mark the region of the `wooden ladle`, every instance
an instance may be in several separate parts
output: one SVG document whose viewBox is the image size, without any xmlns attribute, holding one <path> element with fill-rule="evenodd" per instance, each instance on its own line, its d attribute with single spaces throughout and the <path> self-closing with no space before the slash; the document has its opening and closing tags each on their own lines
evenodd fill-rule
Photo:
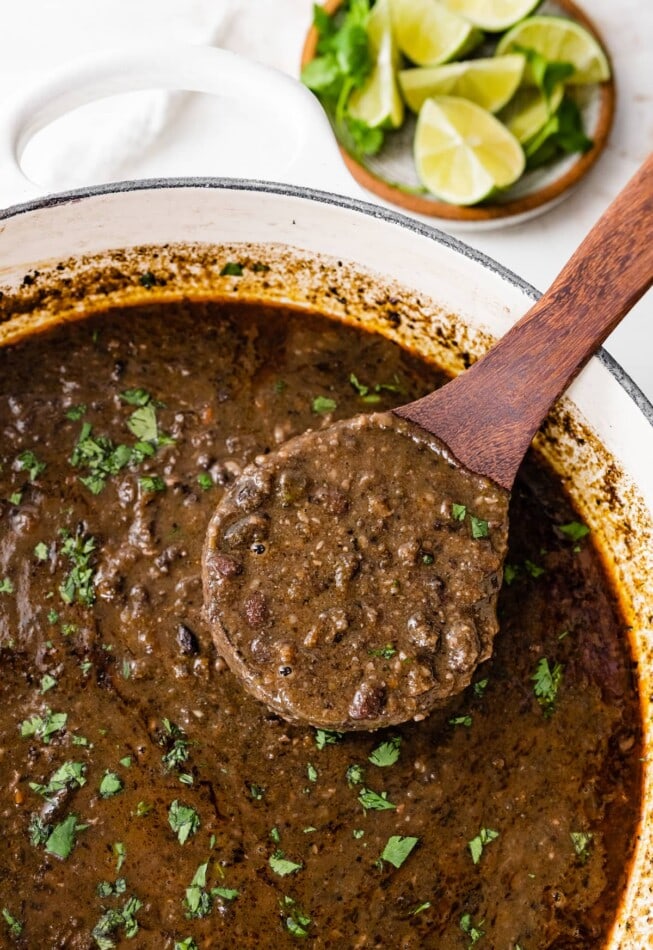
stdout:
<svg viewBox="0 0 653 950">
<path fill-rule="evenodd" d="M 653 281 L 653 159 L 652 155 L 604 214 L 543 297 L 480 361 L 441 389 L 390 412 L 359 416 L 298 436 L 253 462 L 223 497 L 210 522 L 204 550 L 203 569 L 206 611 L 219 650 L 250 692 L 286 718 L 328 729 L 373 729 L 424 716 L 468 685 L 476 666 L 490 655 L 497 628 L 496 606 L 507 545 L 509 493 L 521 462 L 547 411 L 592 354 Z"/>
</svg>

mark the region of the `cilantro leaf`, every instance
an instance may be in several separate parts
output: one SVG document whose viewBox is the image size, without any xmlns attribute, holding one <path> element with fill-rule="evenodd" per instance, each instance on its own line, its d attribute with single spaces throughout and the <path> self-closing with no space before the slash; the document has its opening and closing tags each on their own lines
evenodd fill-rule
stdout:
<svg viewBox="0 0 653 950">
<path fill-rule="evenodd" d="M 387 767 L 395 764 L 398 760 L 400 754 L 401 738 L 397 736 L 389 740 L 382 743 L 372 751 L 368 758 L 371 763 L 379 767 Z"/>
<path fill-rule="evenodd" d="M 485 935 L 481 928 L 484 921 L 482 920 L 475 925 L 472 918 L 469 913 L 466 913 L 461 916 L 459 923 L 460 929 L 471 939 L 467 947 L 471 948 Z"/>
<path fill-rule="evenodd" d="M 294 899 L 288 896 L 284 896 L 279 902 L 285 921 L 286 928 L 293 936 L 300 937 L 305 937 L 309 935 L 307 929 L 311 922 L 311 918 L 297 905 Z"/>
<path fill-rule="evenodd" d="M 563 673 L 563 667 L 557 662 L 551 670 L 548 659 L 543 657 L 538 662 L 536 669 L 531 678 L 534 684 L 533 688 L 536 697 L 546 716 L 552 715 Z"/>
<path fill-rule="evenodd" d="M 61 791 L 67 788 L 81 787 L 85 784 L 86 780 L 84 776 L 86 769 L 85 763 L 68 760 L 61 765 L 51 776 L 46 785 L 30 782 L 29 787 L 38 794 L 48 798 L 52 797 Z"/>
<path fill-rule="evenodd" d="M 400 868 L 419 841 L 419 837 L 403 836 L 390 836 L 381 855 L 381 859 L 387 861 L 396 868 Z"/>
<path fill-rule="evenodd" d="M 1 912 L 4 920 L 8 927 L 10 935 L 16 937 L 21 935 L 23 928 L 22 922 L 15 918 L 6 907 L 3 907 Z"/>
<path fill-rule="evenodd" d="M 467 513 L 467 509 L 465 505 L 457 503 L 452 503 L 452 516 L 455 520 L 460 521 L 464 521 Z"/>
<path fill-rule="evenodd" d="M 149 392 L 141 388 L 133 388 L 122 392 L 119 397 L 124 402 L 131 405 L 142 407 L 152 402 L 152 398 Z"/>
<path fill-rule="evenodd" d="M 316 729 L 315 738 L 317 749 L 322 750 L 326 745 L 335 744 L 343 738 L 343 734 L 335 731 L 325 730 L 319 728 Z"/>
<path fill-rule="evenodd" d="M 575 853 L 580 858 L 581 863 L 585 863 L 589 856 L 591 846 L 593 839 L 593 834 L 590 832 L 571 832 L 570 835 Z"/>
<path fill-rule="evenodd" d="M 119 776 L 114 772 L 107 770 L 102 779 L 99 788 L 99 793 L 102 798 L 109 798 L 119 793 L 123 788 L 123 783 Z"/>
<path fill-rule="evenodd" d="M 587 536 L 589 534 L 590 530 L 588 526 L 579 522 L 574 521 L 557 526 L 558 530 L 571 540 L 576 542 Z"/>
<path fill-rule="evenodd" d="M 285 858 L 283 851 L 277 850 L 269 859 L 269 864 L 272 870 L 278 875 L 284 877 L 295 873 L 303 868 L 303 864 L 294 862 Z"/>
<path fill-rule="evenodd" d="M 30 450 L 26 450 L 19 454 L 16 459 L 16 464 L 19 471 L 27 471 L 28 475 L 30 481 L 34 482 L 38 477 L 46 468 L 46 463 L 39 461 L 34 453 Z"/>
<path fill-rule="evenodd" d="M 365 810 L 375 810 L 379 811 L 386 810 L 394 810 L 397 806 L 387 799 L 387 792 L 379 794 L 370 789 L 365 788 L 359 793 L 358 800 Z"/>
<path fill-rule="evenodd" d="M 479 539 L 488 537 L 489 533 L 489 529 L 488 522 L 473 515 L 470 515 L 471 531 L 473 539 Z"/>
<path fill-rule="evenodd" d="M 36 715 L 22 721 L 19 725 L 20 733 L 22 737 L 34 737 L 40 739 L 47 745 L 50 741 L 51 737 L 65 728 L 67 721 L 67 713 L 52 713 L 51 710 L 47 709 L 44 717 Z"/>
<path fill-rule="evenodd" d="M 59 593 L 63 601 L 69 605 L 76 601 L 86 606 L 91 606 L 95 600 L 94 579 L 95 569 L 91 566 L 90 562 L 96 546 L 95 538 L 78 532 L 74 537 L 63 531 L 64 537 L 61 552 L 63 556 L 67 557 L 73 566 L 59 587 Z"/>
<path fill-rule="evenodd" d="M 193 808 L 182 804 L 178 800 L 174 800 L 169 807 L 168 820 L 171 828 L 177 835 L 180 844 L 184 844 L 189 838 L 197 832 L 201 824 L 199 815 Z"/>
<path fill-rule="evenodd" d="M 478 863 L 483 852 L 485 846 L 494 840 L 499 836 L 499 832 L 488 828 L 481 828 L 478 835 L 468 842 L 470 853 L 474 864 Z"/>
<path fill-rule="evenodd" d="M 312 401 L 311 407 L 313 412 L 317 414 L 326 414 L 334 411 L 337 407 L 336 401 L 330 398 L 322 396 L 317 396 Z"/>
<path fill-rule="evenodd" d="M 353 764 L 347 768 L 346 777 L 349 787 L 351 787 L 363 783 L 365 771 L 361 765 Z"/>
<path fill-rule="evenodd" d="M 164 491 L 166 488 L 166 484 L 163 478 L 159 476 L 141 476 L 139 479 L 139 484 L 145 492 L 154 493 Z"/>
<path fill-rule="evenodd" d="M 9 577 L 4 577 L 0 582 L 0 593 L 10 594 L 14 592 L 14 587 L 13 583 Z"/>
<path fill-rule="evenodd" d="M 216 887 L 211 889 L 211 894 L 214 896 L 218 896 L 224 900 L 231 901 L 235 900 L 240 895 L 240 891 L 238 889 L 234 889 L 223 887 Z"/>
<path fill-rule="evenodd" d="M 141 406 L 134 411 L 127 421 L 127 426 L 132 433 L 140 440 L 155 443 L 158 438 L 158 429 L 156 415 L 156 409 L 151 401 L 146 404 Z"/>
<path fill-rule="evenodd" d="M 49 853 L 63 860 L 67 858 L 75 845 L 76 835 L 79 831 L 84 830 L 87 826 L 78 824 L 78 820 L 76 814 L 70 814 L 66 819 L 54 826 L 45 843 L 45 850 Z"/>
<path fill-rule="evenodd" d="M 136 915 L 138 911 L 142 906 L 142 902 L 137 897 L 129 897 L 121 909 L 112 908 L 106 911 L 92 930 L 92 935 L 99 950 L 112 950 L 117 946 L 115 932 L 123 927 L 126 939 L 131 939 L 137 934 L 139 927 Z"/>
<path fill-rule="evenodd" d="M 190 936 L 180 941 L 176 941 L 174 945 L 174 950 L 199 950 L 196 943 L 192 936 Z"/>
</svg>

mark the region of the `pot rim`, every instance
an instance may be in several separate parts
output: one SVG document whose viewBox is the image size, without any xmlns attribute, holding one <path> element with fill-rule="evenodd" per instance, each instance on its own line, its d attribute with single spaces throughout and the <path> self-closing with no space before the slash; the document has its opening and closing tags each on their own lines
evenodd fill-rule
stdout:
<svg viewBox="0 0 653 950">
<path fill-rule="evenodd" d="M 483 252 L 435 226 L 384 206 L 356 198 L 308 187 L 261 180 L 236 178 L 179 176 L 173 177 L 126 180 L 95 185 L 50 194 L 21 203 L 0 209 L 0 222 L 22 214 L 109 194 L 158 189 L 206 188 L 222 190 L 262 192 L 300 198 L 344 208 L 400 226 L 421 236 L 429 238 L 490 271 L 534 301 L 541 297 L 541 292 L 510 269 Z M 599 347 L 595 355 L 642 413 L 649 425 L 653 428 L 653 403 L 618 362 L 604 347 Z"/>
</svg>

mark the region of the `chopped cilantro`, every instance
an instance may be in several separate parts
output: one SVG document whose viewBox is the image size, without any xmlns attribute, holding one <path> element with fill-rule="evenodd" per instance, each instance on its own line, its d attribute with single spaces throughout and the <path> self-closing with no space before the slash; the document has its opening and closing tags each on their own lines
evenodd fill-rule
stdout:
<svg viewBox="0 0 653 950">
<path fill-rule="evenodd" d="M 394 810 L 397 806 L 387 799 L 387 792 L 383 792 L 379 794 L 369 789 L 365 788 L 359 793 L 358 800 L 365 810 Z"/>
<path fill-rule="evenodd" d="M 126 848 L 122 842 L 115 842 L 113 845 L 113 851 L 116 856 L 116 874 L 119 873 L 124 863 L 126 856 Z"/>
<path fill-rule="evenodd" d="M 223 267 L 220 272 L 220 276 L 243 276 L 243 265 L 237 262 L 227 262 Z"/>
<path fill-rule="evenodd" d="M 85 763 L 68 760 L 61 765 L 51 776 L 46 785 L 30 782 L 29 787 L 38 794 L 48 798 L 52 797 L 61 791 L 68 788 L 80 787 L 84 785 L 86 781 L 84 774 L 86 767 Z"/>
<path fill-rule="evenodd" d="M 320 729 L 316 729 L 315 738 L 317 749 L 322 750 L 326 745 L 335 744 L 343 738 L 343 733 L 327 730 Z"/>
<path fill-rule="evenodd" d="M 349 787 L 352 787 L 362 783 L 364 779 L 365 770 L 360 764 L 353 764 L 347 768 L 346 777 Z"/>
<path fill-rule="evenodd" d="M 318 773 L 315 767 L 310 763 L 308 763 L 307 768 L 307 773 L 309 781 L 315 783 L 318 777 Z"/>
<path fill-rule="evenodd" d="M 180 844 L 184 844 L 189 838 L 197 832 L 200 826 L 200 818 L 196 811 L 191 807 L 184 805 L 175 799 L 170 806 L 168 814 L 168 820 L 171 828 L 177 835 Z"/>
<path fill-rule="evenodd" d="M 222 887 L 216 887 L 211 889 L 211 894 L 214 896 L 218 896 L 224 900 L 231 901 L 235 900 L 240 895 L 240 891 L 237 889 Z"/>
<path fill-rule="evenodd" d="M 211 489 L 214 485 L 213 480 L 211 476 L 208 472 L 202 472 L 197 475 L 197 481 L 199 485 L 202 490 L 207 491 Z"/>
<path fill-rule="evenodd" d="M 543 567 L 528 559 L 524 560 L 524 566 L 528 574 L 535 579 L 539 578 L 541 576 L 546 573 L 546 569 Z"/>
<path fill-rule="evenodd" d="M 329 397 L 320 396 L 314 398 L 311 405 L 312 411 L 317 414 L 326 414 L 334 411 L 337 407 L 337 402 Z"/>
<path fill-rule="evenodd" d="M 161 743 L 167 746 L 167 750 L 162 757 L 162 761 L 164 768 L 168 771 L 178 768 L 188 759 L 190 742 L 181 728 L 166 718 L 163 718 L 163 724 L 165 733 Z"/>
<path fill-rule="evenodd" d="M 28 836 L 31 844 L 36 847 L 42 845 L 47 841 L 51 831 L 51 826 L 45 824 L 39 815 L 35 813 L 31 815 L 28 830 Z"/>
<path fill-rule="evenodd" d="M 189 936 L 180 941 L 176 941 L 174 945 L 174 950 L 199 950 L 196 943 L 192 936 Z"/>
<path fill-rule="evenodd" d="M 538 702 L 547 716 L 552 714 L 555 704 L 559 687 L 562 680 L 563 667 L 557 662 L 551 670 L 548 659 L 543 657 L 539 660 L 535 671 L 531 678 L 534 684 L 533 689 Z"/>
<path fill-rule="evenodd" d="M 495 830 L 487 828 L 481 828 L 478 835 L 468 842 L 468 845 L 473 863 L 478 864 L 485 847 L 499 836 L 499 832 Z"/>
<path fill-rule="evenodd" d="M 362 838 L 363 837 L 365 833 L 363 829 L 354 829 L 352 833 L 354 838 L 358 840 Z"/>
<path fill-rule="evenodd" d="M 294 862 L 285 858 L 283 851 L 277 850 L 269 859 L 269 864 L 274 873 L 282 877 L 290 875 L 302 869 L 304 864 Z"/>
<path fill-rule="evenodd" d="M 0 580 L 0 593 L 10 594 L 14 592 L 14 587 L 13 583 L 10 578 L 6 577 Z"/>
<path fill-rule="evenodd" d="M 489 529 L 488 522 L 473 515 L 470 515 L 471 531 L 473 539 L 479 539 L 488 537 L 489 533 Z"/>
<path fill-rule="evenodd" d="M 22 499 L 22 491 L 17 491 L 12 493 L 9 497 L 9 501 L 12 505 L 16 506 L 20 504 Z"/>
<path fill-rule="evenodd" d="M 122 401 L 130 405 L 141 407 L 145 406 L 152 402 L 152 397 L 149 392 L 141 388 L 132 388 L 122 392 L 119 397 Z"/>
<path fill-rule="evenodd" d="M 469 938 L 468 948 L 472 947 L 485 935 L 481 928 L 484 922 L 482 919 L 478 924 L 474 924 L 472 917 L 469 913 L 466 913 L 461 916 L 459 923 L 460 928 Z"/>
<path fill-rule="evenodd" d="M 368 758 L 371 763 L 379 767 L 387 767 L 396 763 L 399 759 L 401 742 L 401 737 L 398 736 L 382 743 L 372 751 Z"/>
<path fill-rule="evenodd" d="M 57 685 L 57 679 L 50 674 L 46 672 L 41 679 L 40 684 L 40 691 L 42 695 Z"/>
<path fill-rule="evenodd" d="M 49 550 L 47 545 L 43 542 L 38 542 L 34 549 L 34 556 L 40 561 L 44 561 L 48 559 L 49 554 Z"/>
<path fill-rule="evenodd" d="M 186 890 L 184 902 L 187 911 L 186 915 L 189 919 L 206 917 L 210 913 L 212 905 L 211 895 L 205 890 L 206 884 L 206 876 L 208 865 L 208 861 L 198 866 L 190 885 Z"/>
<path fill-rule="evenodd" d="M 372 649 L 368 649 L 368 654 L 371 656 L 381 658 L 388 660 L 397 654 L 396 648 L 390 642 L 383 647 Z"/>
<path fill-rule="evenodd" d="M 152 402 L 148 402 L 147 404 L 139 406 L 131 415 L 127 422 L 127 426 L 132 433 L 140 440 L 145 442 L 156 443 L 158 439 L 158 428 L 156 416 L 156 408 Z"/>
<path fill-rule="evenodd" d="M 593 838 L 593 834 L 590 832 L 571 832 L 570 835 L 575 853 L 580 859 L 582 863 L 585 863 L 588 859 Z"/>
<path fill-rule="evenodd" d="M 71 421 L 79 421 L 83 416 L 86 413 L 87 407 L 85 404 L 79 404 L 79 405 L 70 407 L 66 412 L 65 415 L 66 418 Z"/>
<path fill-rule="evenodd" d="M 472 724 L 472 716 L 468 714 L 464 715 L 453 717 L 448 720 L 450 725 L 457 726 L 463 726 L 469 728 Z"/>
<path fill-rule="evenodd" d="M 180 782 L 186 786 L 190 786 L 194 784 L 194 778 L 192 774 L 188 773 L 180 773 L 178 776 Z"/>
<path fill-rule="evenodd" d="M 1 912 L 4 920 L 9 930 L 10 935 L 16 937 L 21 935 L 23 928 L 22 922 L 15 918 L 6 907 L 3 907 Z"/>
<path fill-rule="evenodd" d="M 559 531 L 561 532 L 572 541 L 576 542 L 587 536 L 589 534 L 590 530 L 588 526 L 579 522 L 573 521 L 569 523 L 557 526 Z"/>
<path fill-rule="evenodd" d="M 67 713 L 53 713 L 48 709 L 43 717 L 36 715 L 22 721 L 19 725 L 20 733 L 22 737 L 34 737 L 40 739 L 47 745 L 50 741 L 51 737 L 65 728 L 67 721 Z"/>
<path fill-rule="evenodd" d="M 131 767 L 132 763 L 132 758 L 129 754 L 119 760 L 121 765 L 126 768 L 127 768 Z"/>
<path fill-rule="evenodd" d="M 410 912 L 412 916 L 416 916 L 421 913 L 425 910 L 431 907 L 431 901 L 427 901 L 422 903 L 416 907 Z"/>
<path fill-rule="evenodd" d="M 284 918 L 285 925 L 288 931 L 294 936 L 302 938 L 308 936 L 308 931 L 306 928 L 311 924 L 311 919 L 304 911 L 299 908 L 294 899 L 288 896 L 284 896 L 279 902 Z"/>
<path fill-rule="evenodd" d="M 123 787 L 123 783 L 119 776 L 114 772 L 107 770 L 102 779 L 99 788 L 99 793 L 102 798 L 110 798 L 122 791 Z"/>
<path fill-rule="evenodd" d="M 62 555 L 68 558 L 72 566 L 70 570 L 59 587 L 59 593 L 63 601 L 69 605 L 76 601 L 86 606 L 90 606 L 95 602 L 94 579 L 95 571 L 90 562 L 96 547 L 96 540 L 91 536 L 85 536 L 79 532 L 73 536 L 61 531 L 64 538 L 61 548 Z"/>
<path fill-rule="evenodd" d="M 78 820 L 76 814 L 70 814 L 61 822 L 54 826 L 45 843 L 45 850 L 49 853 L 63 860 L 67 859 L 75 844 L 76 835 L 79 831 L 84 830 L 87 826 L 78 824 Z"/>
<path fill-rule="evenodd" d="M 484 695 L 490 681 L 486 678 L 487 679 L 477 680 L 472 687 L 474 691 L 474 696 L 476 696 L 480 699 Z"/>
<path fill-rule="evenodd" d="M 518 565 L 504 564 L 503 578 L 505 582 L 509 587 L 517 577 L 519 573 L 519 569 Z"/>
<path fill-rule="evenodd" d="M 280 833 L 277 827 L 273 827 L 270 831 L 269 836 L 274 843 L 279 844 L 281 839 L 280 837 Z"/>
<path fill-rule="evenodd" d="M 287 387 L 287 383 L 282 379 L 277 379 L 274 384 L 274 390 L 275 394 L 279 395 L 284 392 Z"/>
<path fill-rule="evenodd" d="M 455 520 L 460 521 L 464 521 L 467 513 L 467 509 L 465 505 L 454 503 L 452 505 L 452 516 Z"/>
<path fill-rule="evenodd" d="M 109 438 L 104 436 L 92 436 L 92 426 L 88 423 L 83 423 L 80 433 L 69 460 L 73 467 L 86 469 L 88 474 L 80 477 L 80 481 L 94 494 L 99 494 L 104 487 L 109 476 L 116 474 L 132 462 L 132 450 L 129 446 L 122 444 L 115 446 Z"/>
<path fill-rule="evenodd" d="M 255 800 L 262 800 L 265 794 L 265 789 L 262 787 L 254 783 L 250 783 L 249 788 L 251 796 Z"/>
<path fill-rule="evenodd" d="M 400 868 L 419 841 L 419 837 L 403 836 L 390 836 L 381 855 L 381 859 L 387 861 L 396 868 Z"/>
<path fill-rule="evenodd" d="M 152 493 L 164 491 L 166 488 L 166 484 L 163 478 L 159 476 L 141 476 L 138 481 L 140 486 L 142 487 L 144 491 Z"/>
<path fill-rule="evenodd" d="M 26 450 L 17 456 L 16 463 L 19 471 L 27 471 L 30 481 L 35 481 L 38 477 L 46 468 L 46 463 L 40 462 L 32 451 Z"/>
<path fill-rule="evenodd" d="M 123 927 L 126 939 L 131 939 L 137 934 L 139 927 L 136 915 L 138 911 L 142 906 L 142 902 L 137 897 L 129 897 L 121 909 L 112 908 L 106 911 L 92 930 L 92 935 L 99 950 L 112 950 L 117 946 L 116 937 L 116 931 Z"/>
<path fill-rule="evenodd" d="M 97 885 L 96 892 L 100 897 L 118 896 L 126 892 L 126 882 L 125 878 L 117 878 L 115 882 L 103 881 Z"/>
</svg>

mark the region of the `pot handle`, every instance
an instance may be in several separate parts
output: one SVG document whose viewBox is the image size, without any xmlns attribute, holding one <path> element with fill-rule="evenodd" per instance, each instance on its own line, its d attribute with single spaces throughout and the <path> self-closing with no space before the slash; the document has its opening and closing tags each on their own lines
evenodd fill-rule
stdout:
<svg viewBox="0 0 653 950">
<path fill-rule="evenodd" d="M 0 184 L 17 202 L 36 197 L 42 191 L 24 175 L 20 162 L 28 142 L 38 131 L 63 114 L 97 99 L 120 93 L 151 89 L 181 90 L 216 94 L 245 103 L 255 102 L 279 117 L 292 131 L 287 143 L 287 160 L 284 170 L 288 183 L 321 187 L 351 193 L 353 182 L 345 170 L 329 120 L 314 95 L 298 81 L 283 72 L 248 59 L 231 51 L 216 47 L 166 44 L 162 45 L 114 50 L 75 61 L 21 95 L 0 118 Z M 259 151 L 265 161 L 265 142 Z"/>
</svg>

